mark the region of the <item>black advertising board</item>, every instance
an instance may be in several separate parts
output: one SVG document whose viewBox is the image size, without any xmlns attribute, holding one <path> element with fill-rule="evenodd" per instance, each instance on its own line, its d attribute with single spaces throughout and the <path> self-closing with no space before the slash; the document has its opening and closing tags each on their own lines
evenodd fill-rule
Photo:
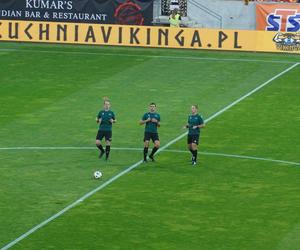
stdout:
<svg viewBox="0 0 300 250">
<path fill-rule="evenodd" d="M 5 20 L 20 20 L 60 22 L 87 23 L 116 24 L 143 25 L 151 25 L 153 17 L 153 0 L 0 0 L 0 19 Z"/>
</svg>

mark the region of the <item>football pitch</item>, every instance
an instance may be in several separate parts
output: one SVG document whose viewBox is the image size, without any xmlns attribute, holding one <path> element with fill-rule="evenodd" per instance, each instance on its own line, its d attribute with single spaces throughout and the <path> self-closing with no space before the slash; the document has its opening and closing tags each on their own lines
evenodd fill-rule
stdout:
<svg viewBox="0 0 300 250">
<path fill-rule="evenodd" d="M 242 53 L 134 48 L 96 47 L 0 43 L 0 178 L 0 249 L 90 249 L 127 250 L 138 249 L 169 250 L 234 249 L 289 250 L 300 249 L 300 92 L 300 56 L 251 53 Z M 137 124 L 151 102 L 156 102 L 161 116 L 161 127 L 159 133 L 161 144 L 160 152 L 156 156 L 156 162 L 142 163 L 143 137 L 143 127 Z M 99 160 L 95 140 L 98 127 L 94 119 L 102 106 L 102 96 L 109 96 L 118 122 L 114 124 L 111 156 L 109 161 Z M 197 104 L 207 124 L 201 133 L 198 164 L 193 168 L 190 162 L 190 154 L 186 149 L 185 124 L 192 104 Z M 99 170 L 104 174 L 100 180 L 92 179 L 94 170 Z"/>
</svg>

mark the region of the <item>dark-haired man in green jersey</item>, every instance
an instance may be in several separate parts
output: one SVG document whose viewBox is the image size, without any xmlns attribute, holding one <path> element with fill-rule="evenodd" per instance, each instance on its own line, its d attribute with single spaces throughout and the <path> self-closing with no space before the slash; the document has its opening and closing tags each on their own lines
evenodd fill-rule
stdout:
<svg viewBox="0 0 300 250">
<path fill-rule="evenodd" d="M 149 157 L 153 162 L 154 160 L 154 154 L 156 153 L 160 146 L 160 142 L 157 130 L 158 127 L 160 127 L 160 116 L 156 111 L 156 104 L 154 103 L 150 103 L 149 108 L 149 112 L 145 113 L 140 121 L 140 125 L 144 125 L 145 123 L 144 142 L 144 149 L 143 153 L 144 157 L 144 162 L 147 162 L 148 149 L 149 147 L 150 140 L 152 140 L 154 144 L 154 146 L 151 153 Z"/>
</svg>

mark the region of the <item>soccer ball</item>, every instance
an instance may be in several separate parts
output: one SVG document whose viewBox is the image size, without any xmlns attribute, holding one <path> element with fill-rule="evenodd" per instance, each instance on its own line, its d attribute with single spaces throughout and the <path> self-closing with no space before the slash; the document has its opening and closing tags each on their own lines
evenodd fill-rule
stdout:
<svg viewBox="0 0 300 250">
<path fill-rule="evenodd" d="M 94 174 L 94 178 L 97 179 L 98 179 L 102 177 L 102 173 L 99 171 L 95 171 Z"/>
</svg>

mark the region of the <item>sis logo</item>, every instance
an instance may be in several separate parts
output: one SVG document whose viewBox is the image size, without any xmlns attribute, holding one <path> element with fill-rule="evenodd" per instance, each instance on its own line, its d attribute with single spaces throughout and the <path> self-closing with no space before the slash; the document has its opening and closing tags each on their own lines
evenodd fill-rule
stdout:
<svg viewBox="0 0 300 250">
<path fill-rule="evenodd" d="M 266 19 L 267 19 L 268 26 L 266 26 L 266 30 L 269 31 L 281 31 L 292 32 L 296 32 L 300 30 L 300 14 L 297 9 L 276 9 L 274 13 L 269 14 Z"/>
</svg>

